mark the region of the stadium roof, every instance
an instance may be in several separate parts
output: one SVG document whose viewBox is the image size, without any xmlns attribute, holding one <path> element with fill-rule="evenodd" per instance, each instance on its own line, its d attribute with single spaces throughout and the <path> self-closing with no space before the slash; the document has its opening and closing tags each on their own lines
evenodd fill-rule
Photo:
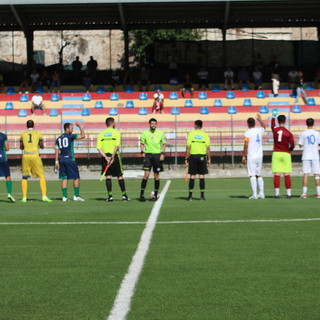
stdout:
<svg viewBox="0 0 320 320">
<path fill-rule="evenodd" d="M 24 32 L 38 30 L 69 30 L 92 29 L 127 29 L 125 30 L 152 28 L 222 28 L 220 29 L 247 27 L 279 27 L 320 26 L 320 0 L 286 1 L 242 1 L 238 0 L 228 1 L 171 1 L 165 0 L 159 1 L 151 0 L 147 1 L 139 0 L 130 1 L 126 0 L 119 1 L 101 0 L 88 1 L 62 0 L 51 1 L 39 0 L 1 0 L 0 11 L 0 31 L 6 31 L 23 30 Z"/>
</svg>

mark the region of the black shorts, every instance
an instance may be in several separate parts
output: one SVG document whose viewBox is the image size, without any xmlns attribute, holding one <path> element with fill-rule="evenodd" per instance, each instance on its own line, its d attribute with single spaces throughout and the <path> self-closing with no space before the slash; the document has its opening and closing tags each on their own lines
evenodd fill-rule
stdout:
<svg viewBox="0 0 320 320">
<path fill-rule="evenodd" d="M 160 154 L 155 154 L 147 153 L 146 152 L 145 157 L 142 170 L 147 171 L 151 171 L 151 168 L 153 168 L 153 172 L 156 173 L 162 172 L 163 170 L 163 164 L 161 160 L 160 162 Z"/>
<path fill-rule="evenodd" d="M 207 164 L 207 156 L 205 155 L 190 155 L 189 160 L 188 174 L 193 175 L 199 174 L 201 175 L 206 174 L 208 173 Z"/>
<path fill-rule="evenodd" d="M 60 159 L 59 164 L 59 179 L 63 180 L 67 179 L 69 180 L 73 180 L 80 179 L 79 171 L 78 166 L 76 162 L 71 160 L 66 160 Z"/>
<path fill-rule="evenodd" d="M 121 156 L 117 154 L 116 153 L 114 160 L 114 161 L 107 171 L 106 174 L 106 176 L 119 177 L 123 175 L 123 170 Z M 107 163 L 105 158 L 102 158 L 102 169 L 101 174 L 103 173 L 106 167 Z M 110 154 L 105 154 L 109 157 L 112 155 Z"/>
</svg>

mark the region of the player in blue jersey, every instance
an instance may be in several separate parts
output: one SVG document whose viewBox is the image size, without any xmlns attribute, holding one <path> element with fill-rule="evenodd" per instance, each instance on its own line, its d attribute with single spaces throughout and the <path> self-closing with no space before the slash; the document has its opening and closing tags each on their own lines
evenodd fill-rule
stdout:
<svg viewBox="0 0 320 320">
<path fill-rule="evenodd" d="M 73 134 L 73 124 L 69 123 L 64 123 L 64 133 L 56 139 L 55 148 L 55 169 L 59 169 L 59 177 L 62 181 L 61 186 L 63 196 L 62 201 L 64 202 L 69 201 L 67 192 L 68 180 L 73 180 L 74 194 L 73 201 L 84 201 L 84 199 L 80 197 L 80 178 L 78 166 L 75 161 L 74 154 L 74 140 L 79 140 L 85 138 L 85 133 L 83 127 L 81 127 L 80 123 L 76 122 L 75 124 L 80 130 L 80 134 Z"/>
<path fill-rule="evenodd" d="M 6 134 L 0 132 L 0 177 L 4 176 L 6 180 L 6 186 L 8 194 L 7 196 L 8 198 L 11 202 L 15 202 L 15 200 L 11 193 L 12 193 L 12 183 L 11 178 L 9 165 L 8 165 L 6 152 L 9 150 L 9 145 L 8 141 L 7 136 Z"/>
</svg>

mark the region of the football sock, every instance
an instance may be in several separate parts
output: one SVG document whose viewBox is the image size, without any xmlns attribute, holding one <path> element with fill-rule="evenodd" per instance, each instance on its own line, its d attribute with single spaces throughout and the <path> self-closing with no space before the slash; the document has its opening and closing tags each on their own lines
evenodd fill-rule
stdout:
<svg viewBox="0 0 320 320">
<path fill-rule="evenodd" d="M 79 197 L 80 193 L 80 187 L 74 187 L 74 195 L 77 197 Z"/>
<path fill-rule="evenodd" d="M 262 177 L 258 177 L 257 181 L 258 183 L 259 189 L 259 193 L 262 195 L 264 195 L 264 181 Z"/>
<path fill-rule="evenodd" d="M 67 188 L 61 188 L 63 196 L 63 197 L 68 198 L 67 192 Z"/>
<path fill-rule="evenodd" d="M 27 195 L 28 183 L 27 179 L 22 179 L 21 183 L 22 187 L 22 198 L 27 198 Z"/>
<path fill-rule="evenodd" d="M 144 193 L 147 183 L 148 180 L 142 179 L 141 185 L 140 196 L 143 196 L 144 194 Z"/>
<path fill-rule="evenodd" d="M 274 178 L 274 188 L 280 188 L 280 176 L 275 175 Z"/>
<path fill-rule="evenodd" d="M 316 187 L 317 193 L 318 196 L 320 193 L 320 186 L 318 186 Z"/>
<path fill-rule="evenodd" d="M 12 181 L 10 180 L 6 180 L 6 183 L 7 193 L 10 194 L 12 193 Z"/>
<path fill-rule="evenodd" d="M 40 188 L 42 193 L 42 197 L 46 197 L 47 195 L 46 181 L 44 177 L 40 177 Z"/>
<path fill-rule="evenodd" d="M 254 196 L 258 195 L 257 194 L 257 180 L 255 176 L 251 176 L 250 178 L 250 182 L 252 190 L 253 197 Z"/>
<path fill-rule="evenodd" d="M 111 197 L 112 193 L 112 184 L 111 179 L 106 179 L 106 185 L 108 193 L 108 195 L 110 195 Z"/>
<path fill-rule="evenodd" d="M 199 179 L 199 185 L 201 193 L 204 193 L 205 189 L 205 179 L 203 178 L 201 179 Z"/>
<path fill-rule="evenodd" d="M 121 189 L 123 195 L 127 194 L 126 193 L 125 187 L 125 183 L 123 179 L 119 179 L 118 181 L 120 189 Z"/>
<path fill-rule="evenodd" d="M 289 196 L 291 196 L 291 188 L 287 188 L 289 189 L 286 189 L 288 197 Z"/>
<path fill-rule="evenodd" d="M 160 180 L 155 180 L 154 183 L 154 187 L 155 189 L 154 194 L 156 198 L 158 195 L 160 184 Z"/>
<path fill-rule="evenodd" d="M 275 195 L 278 196 L 279 196 L 280 192 L 280 188 L 275 188 Z"/>
<path fill-rule="evenodd" d="M 291 189 L 291 177 L 292 176 L 288 175 L 284 177 L 285 181 L 285 185 L 286 189 Z"/>
<path fill-rule="evenodd" d="M 189 182 L 189 193 L 193 194 L 192 193 L 194 188 L 195 180 L 196 179 L 191 179 L 190 177 Z"/>
<path fill-rule="evenodd" d="M 308 188 L 307 187 L 303 187 L 302 190 L 302 194 L 306 195 L 307 194 L 307 190 Z"/>
</svg>

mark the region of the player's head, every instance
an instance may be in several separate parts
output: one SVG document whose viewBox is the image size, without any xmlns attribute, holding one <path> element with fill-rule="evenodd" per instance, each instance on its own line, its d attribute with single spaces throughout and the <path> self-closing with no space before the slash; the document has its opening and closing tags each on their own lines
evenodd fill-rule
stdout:
<svg viewBox="0 0 320 320">
<path fill-rule="evenodd" d="M 30 128 L 34 128 L 34 121 L 32 120 L 28 120 L 26 123 L 27 128 L 29 129 Z"/>
<path fill-rule="evenodd" d="M 110 117 L 108 117 L 105 121 L 106 126 L 109 128 L 109 127 L 113 127 L 114 129 L 115 125 L 115 121 L 114 118 Z"/>
<path fill-rule="evenodd" d="M 155 118 L 151 118 L 149 121 L 150 130 L 154 131 L 156 129 L 157 125 L 157 120 Z"/>
<path fill-rule="evenodd" d="M 198 129 L 202 129 L 203 123 L 201 120 L 196 120 L 194 123 L 195 128 Z"/>
<path fill-rule="evenodd" d="M 255 119 L 251 117 L 247 119 L 247 123 L 249 128 L 251 128 L 255 127 Z"/>
<path fill-rule="evenodd" d="M 64 131 L 69 134 L 71 134 L 73 131 L 73 124 L 69 123 L 65 123 L 64 126 Z"/>
<path fill-rule="evenodd" d="M 281 124 L 285 124 L 286 122 L 286 116 L 284 115 L 279 115 L 277 118 L 279 125 Z"/>
<path fill-rule="evenodd" d="M 314 119 L 312 118 L 308 118 L 306 121 L 307 128 L 308 127 L 313 127 L 314 125 Z"/>
</svg>

